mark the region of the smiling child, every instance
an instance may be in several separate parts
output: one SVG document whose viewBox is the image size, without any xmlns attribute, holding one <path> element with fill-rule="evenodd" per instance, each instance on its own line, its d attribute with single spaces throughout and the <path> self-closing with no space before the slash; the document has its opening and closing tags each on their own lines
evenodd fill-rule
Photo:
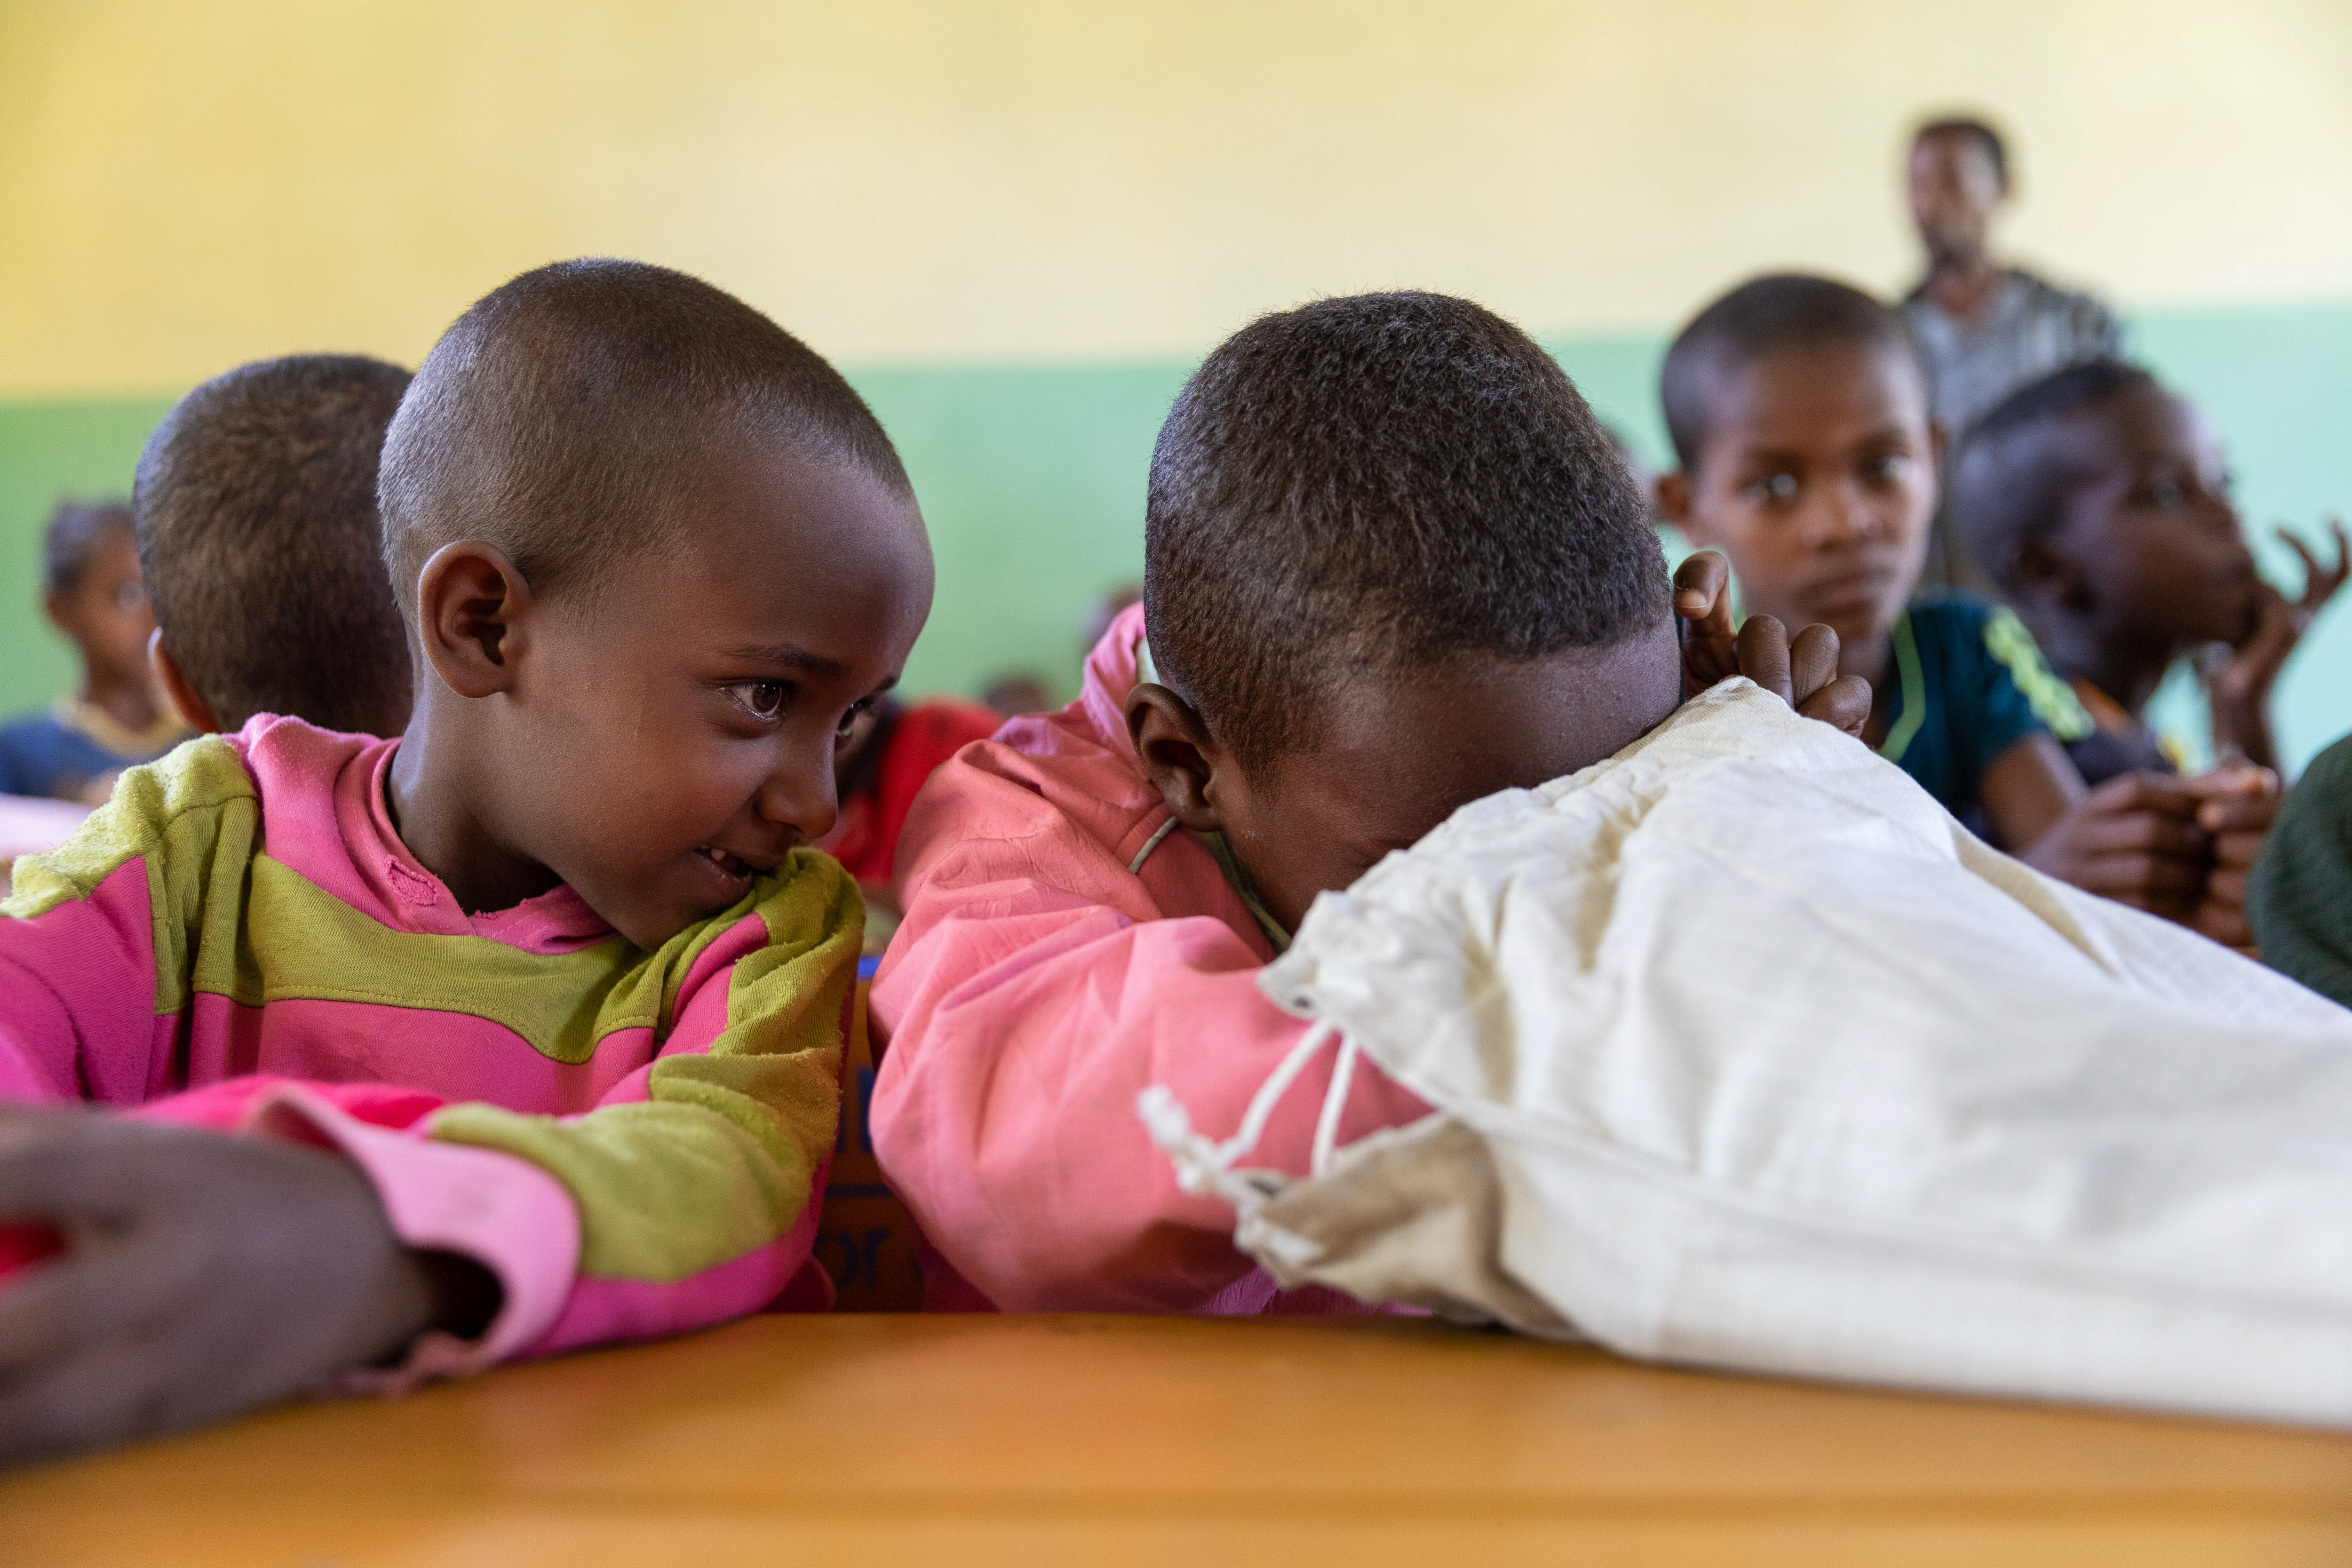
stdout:
<svg viewBox="0 0 2352 1568">
<path fill-rule="evenodd" d="M 63 850 L 23 864 L 0 928 L 0 1096 L 154 1106 L 195 1128 L 53 1110 L 0 1115 L 0 1216 L 55 1224 L 68 1250 L 0 1288 L 0 1460 L 186 1426 L 373 1366 L 398 1379 L 615 1338 L 678 1331 L 786 1300 L 829 1300 L 806 1261 L 838 1110 L 839 1059 L 861 924 L 854 884 L 805 845 L 833 826 L 837 738 L 895 680 L 931 597 L 929 548 L 903 469 L 872 414 L 823 359 L 745 304 L 683 275 L 626 262 L 584 260 L 528 272 L 474 305 L 436 345 L 398 410 L 382 456 L 383 545 L 418 674 L 405 734 L 381 742 L 266 716 L 137 771 Z"/>
</svg>

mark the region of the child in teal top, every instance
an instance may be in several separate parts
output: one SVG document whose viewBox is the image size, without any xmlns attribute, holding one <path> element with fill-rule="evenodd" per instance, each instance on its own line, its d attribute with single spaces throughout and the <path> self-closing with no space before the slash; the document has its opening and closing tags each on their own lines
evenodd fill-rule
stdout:
<svg viewBox="0 0 2352 1568">
<path fill-rule="evenodd" d="M 1749 611 L 1791 625 L 1823 622 L 1840 634 L 1842 670 L 1870 681 L 1875 697 L 1865 737 L 1967 824 L 2038 868 L 2081 887 L 2235 938 L 2243 934 L 2241 887 L 2211 885 L 2213 838 L 2238 806 L 2178 781 L 2134 773 L 2090 793 L 2063 743 L 2090 732 L 2090 716 L 2050 670 L 2016 618 L 1978 599 L 1910 600 L 1925 563 L 1944 436 L 1930 419 L 1926 374 L 1896 313 L 1865 293 L 1826 279 L 1790 275 L 1756 279 L 1708 306 L 1676 338 L 1662 373 L 1662 402 L 1680 467 L 1658 481 L 1659 510 L 1694 542 L 1727 554 Z"/>
</svg>

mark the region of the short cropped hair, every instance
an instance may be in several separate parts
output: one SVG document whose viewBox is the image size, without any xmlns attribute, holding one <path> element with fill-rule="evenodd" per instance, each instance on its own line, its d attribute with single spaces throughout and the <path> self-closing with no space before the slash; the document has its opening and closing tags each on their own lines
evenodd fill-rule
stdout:
<svg viewBox="0 0 2352 1568">
<path fill-rule="evenodd" d="M 2011 394 L 1976 422 L 1951 466 L 1948 512 L 1958 535 L 1998 584 L 2014 592 L 2016 564 L 2025 543 L 2054 533 L 2074 490 L 2090 477 L 2053 436 L 2063 424 L 2125 395 L 2161 385 L 2148 371 L 2119 361 L 2099 359 L 2062 369 Z"/>
<path fill-rule="evenodd" d="M 1661 400 L 1670 438 L 1680 468 L 1695 472 L 1713 423 L 1714 403 L 1721 376 L 1773 353 L 1846 345 L 1897 347 L 1927 384 L 1927 373 L 1914 341 L 1895 310 L 1858 288 L 1826 278 L 1797 273 L 1761 276 L 1737 287 L 1702 310 L 1673 341 L 1661 372 Z"/>
<path fill-rule="evenodd" d="M 383 566 L 375 482 L 385 434 L 410 379 L 402 367 L 360 355 L 305 354 L 250 363 L 209 380 L 181 399 L 152 434 L 139 460 L 133 501 L 142 575 L 166 647 L 223 727 L 236 730 L 257 712 L 289 714 L 331 730 L 394 734 L 406 723 L 411 669 L 404 631 Z"/>
<path fill-rule="evenodd" d="M 76 593 L 99 550 L 117 532 L 130 531 L 133 523 L 129 505 L 120 501 L 86 502 L 59 501 L 44 532 L 42 554 L 44 593 L 62 599 Z"/>
<path fill-rule="evenodd" d="M 1911 145 L 1915 147 L 1932 137 L 1956 136 L 1976 141 L 1987 154 L 2001 189 L 2005 192 L 2010 188 L 2010 164 L 2005 141 L 1996 129 L 1980 117 L 1959 115 L 1936 118 L 1921 124 L 1912 137 Z"/>
<path fill-rule="evenodd" d="M 749 305 L 688 274 L 628 260 L 583 258 L 529 270 L 479 300 L 446 331 L 425 360 L 389 435 L 380 485 L 386 562 L 404 613 L 414 617 L 419 571 L 436 549 L 464 538 L 499 547 L 541 595 L 602 585 L 623 561 L 688 549 L 679 518 L 716 444 L 730 439 L 780 440 L 802 451 L 863 468 L 900 495 L 912 493 L 902 465 L 878 421 L 845 379 L 817 353 Z"/>
<path fill-rule="evenodd" d="M 1572 649 L 1616 647 L 1669 617 L 1667 572 L 1644 500 L 1597 419 L 1561 368 L 1521 331 L 1473 302 L 1428 293 L 1388 293 L 1328 300 L 1256 320 L 1213 352 L 1187 383 L 1158 437 L 1148 484 L 1144 605 L 1154 665 L 1244 767 L 1255 770 L 1317 739 L 1327 694 L 1341 671 L 1366 668 L 1408 675 L 1481 655 L 1527 661 Z"/>
</svg>

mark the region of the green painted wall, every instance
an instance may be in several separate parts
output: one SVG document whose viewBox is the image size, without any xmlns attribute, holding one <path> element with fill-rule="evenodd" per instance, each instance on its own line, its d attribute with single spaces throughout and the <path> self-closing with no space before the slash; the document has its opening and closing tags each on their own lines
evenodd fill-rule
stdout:
<svg viewBox="0 0 2352 1568">
<path fill-rule="evenodd" d="M 79 663 L 70 644 L 53 629 L 41 609 L 39 535 L 58 499 L 95 500 L 127 496 L 137 458 L 149 432 L 173 401 L 160 397 L 0 405 L 0 715 L 36 706 L 71 688 L 79 679 Z"/>
<path fill-rule="evenodd" d="M 928 517 L 940 567 L 938 605 L 908 673 L 909 689 L 974 692 L 998 673 L 1032 669 L 1067 689 L 1074 678 L 1080 626 L 1089 605 L 1105 591 L 1139 574 L 1144 479 L 1152 439 L 1190 365 L 1171 363 L 1128 365 L 873 369 L 853 375 L 902 449 Z M 2147 313 L 2135 322 L 2137 349 L 2157 370 L 2205 405 L 2233 448 L 2247 520 L 2265 539 L 2274 521 L 2315 532 L 2322 517 L 2352 502 L 2352 304 L 2315 307 Z M 0 404 L 0 711 L 44 701 L 72 679 L 71 655 L 38 614 L 37 534 L 56 498 L 125 491 L 140 445 L 169 399 Z M 1549 344 L 1602 416 L 1654 462 L 1665 453 L 1653 388 L 1664 339 L 1655 333 L 1562 339 Z M 2352 724 L 2352 606 L 2337 605 L 2314 629 L 2278 692 L 2280 740 L 2293 767 Z M 2264 543 L 2263 561 L 2284 578 L 2284 550 Z M 2173 721 L 2194 722 L 2190 706 L 2173 700 Z"/>
</svg>

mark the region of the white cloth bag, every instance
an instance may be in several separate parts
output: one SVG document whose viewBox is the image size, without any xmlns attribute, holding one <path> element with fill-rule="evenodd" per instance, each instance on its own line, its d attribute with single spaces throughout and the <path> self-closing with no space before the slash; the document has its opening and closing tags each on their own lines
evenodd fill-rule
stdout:
<svg viewBox="0 0 2352 1568">
<path fill-rule="evenodd" d="M 1164 1089 L 1143 1096 L 1144 1120 L 1194 1189 L 1222 1191 L 1238 1209 L 1236 1241 L 1287 1287 L 1312 1281 L 1543 1335 L 1589 1337 L 1628 1356 L 1822 1378 L 2352 1426 L 2352 1013 L 2179 928 L 2058 884 L 1982 846 L 1894 765 L 1742 680 L 1714 689 L 1622 754 L 1548 786 L 1480 800 L 1341 893 L 1320 896 L 1264 988 L 1315 1029 L 1228 1142 L 1198 1136 Z M 1307 1179 L 1239 1167 L 1267 1112 L 1314 1051 L 1341 1053 Z M 1336 1113 L 1357 1050 L 1436 1108 L 1428 1119 L 1334 1150 Z"/>
</svg>

